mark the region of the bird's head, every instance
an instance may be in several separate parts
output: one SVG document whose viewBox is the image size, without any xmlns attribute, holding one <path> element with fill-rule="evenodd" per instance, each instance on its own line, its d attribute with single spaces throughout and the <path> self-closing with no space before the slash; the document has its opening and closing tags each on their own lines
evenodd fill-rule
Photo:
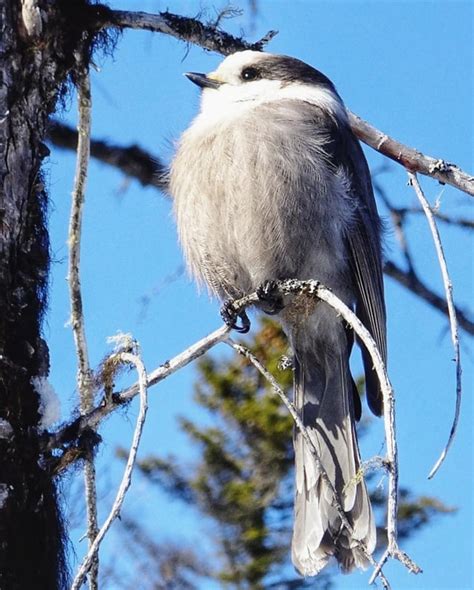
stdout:
<svg viewBox="0 0 474 590">
<path fill-rule="evenodd" d="M 332 82 L 322 73 L 305 63 L 292 57 L 247 50 L 227 56 L 215 71 L 205 74 L 191 72 L 184 74 L 202 89 L 201 110 L 201 117 L 211 120 L 234 117 L 242 112 L 259 104 L 275 100 L 290 99 L 303 100 L 319 106 L 329 111 L 337 117 L 346 117 L 343 104 Z"/>
</svg>

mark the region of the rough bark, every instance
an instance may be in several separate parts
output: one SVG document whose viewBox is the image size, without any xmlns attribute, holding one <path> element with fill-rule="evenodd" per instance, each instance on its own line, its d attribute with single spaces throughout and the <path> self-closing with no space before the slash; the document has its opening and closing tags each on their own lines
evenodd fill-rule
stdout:
<svg viewBox="0 0 474 590">
<path fill-rule="evenodd" d="M 48 458 L 40 446 L 40 397 L 33 384 L 34 378 L 47 376 L 49 363 L 47 346 L 41 336 L 41 322 L 46 303 L 49 249 L 46 225 L 47 197 L 41 175 L 41 164 L 48 151 L 43 143 L 48 115 L 52 112 L 74 62 L 73 51 L 81 38 L 83 22 L 70 17 L 75 13 L 88 16 L 91 10 L 85 0 L 30 1 L 0 0 L 0 589 L 5 590 L 43 589 L 52 590 L 66 587 L 65 542 L 55 481 L 46 467 Z"/>
</svg>

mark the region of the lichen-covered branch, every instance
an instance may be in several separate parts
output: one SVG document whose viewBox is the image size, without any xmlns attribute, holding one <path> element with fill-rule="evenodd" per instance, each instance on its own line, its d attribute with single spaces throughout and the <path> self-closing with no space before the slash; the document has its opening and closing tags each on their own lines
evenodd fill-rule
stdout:
<svg viewBox="0 0 474 590">
<path fill-rule="evenodd" d="M 77 376 L 81 415 L 88 412 L 93 408 L 92 372 L 90 368 L 83 310 L 80 277 L 80 259 L 82 218 L 90 152 L 91 116 L 91 91 L 88 67 L 87 68 L 78 57 L 76 71 L 79 109 L 78 126 L 78 138 L 76 164 L 76 172 L 73 190 L 69 231 L 69 268 L 68 277 L 71 307 L 71 324 L 73 332 L 78 365 Z M 93 456 L 84 457 L 84 478 L 87 519 L 87 537 L 90 548 L 98 532 L 97 509 L 96 476 Z M 95 554 L 88 577 L 89 590 L 98 590 L 98 558 Z"/>
<path fill-rule="evenodd" d="M 259 51 L 272 39 L 276 32 L 270 30 L 262 39 L 252 44 L 239 37 L 233 36 L 221 30 L 214 24 L 205 24 L 197 19 L 174 14 L 167 11 L 156 14 L 115 10 L 104 13 L 105 18 L 101 18 L 98 24 L 101 28 L 109 27 L 142 29 L 169 35 L 183 41 L 197 45 L 205 49 L 226 55 L 248 49 Z"/>
<path fill-rule="evenodd" d="M 77 378 L 81 404 L 81 410 L 86 411 L 90 409 L 92 392 L 91 387 L 91 372 L 89 363 L 84 321 L 80 276 L 80 267 L 82 219 L 90 151 L 89 147 L 91 124 L 91 105 L 90 84 L 88 71 L 81 65 L 78 69 L 78 91 L 79 105 L 78 138 L 75 179 L 73 188 L 68 240 L 69 250 L 68 280 L 71 308 L 71 317 L 70 321 L 74 337 L 78 366 Z"/>
</svg>

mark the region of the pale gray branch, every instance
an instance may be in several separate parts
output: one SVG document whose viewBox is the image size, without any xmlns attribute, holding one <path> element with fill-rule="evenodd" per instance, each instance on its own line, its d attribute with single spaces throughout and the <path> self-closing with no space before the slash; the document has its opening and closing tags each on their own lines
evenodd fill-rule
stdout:
<svg viewBox="0 0 474 590">
<path fill-rule="evenodd" d="M 293 419 L 297 427 L 301 433 L 312 455 L 317 467 L 319 473 L 333 496 L 333 504 L 339 514 L 342 523 L 352 536 L 353 531 L 352 527 L 347 518 L 344 511 L 338 494 L 327 474 L 323 466 L 319 457 L 318 452 L 307 430 L 304 426 L 293 404 L 288 398 L 274 377 L 249 349 L 237 343 L 228 337 L 225 341 L 232 348 L 251 362 L 270 384 L 275 392 L 283 402 Z M 364 546 L 361 543 L 361 547 L 367 556 L 369 556 Z"/>
<path fill-rule="evenodd" d="M 45 450 L 49 451 L 66 446 L 79 439 L 87 429 L 96 429 L 102 420 L 118 408 L 133 399 L 139 391 L 139 384 L 137 383 L 132 386 L 120 392 L 113 394 L 109 399 L 105 399 L 88 414 L 82 415 L 73 422 L 65 426 L 57 432 L 52 434 L 45 445 Z M 170 360 L 166 361 L 148 375 L 148 386 L 155 385 L 198 358 L 226 338 L 230 330 L 227 326 L 222 326 Z M 61 471 L 76 458 L 74 454 L 65 461 L 60 461 L 56 471 Z"/>
<path fill-rule="evenodd" d="M 79 590 L 87 573 L 95 560 L 101 543 L 114 520 L 118 517 L 126 495 L 131 483 L 132 473 L 136 460 L 137 453 L 144 426 L 148 405 L 147 394 L 148 382 L 146 370 L 141 359 L 137 354 L 133 354 L 129 352 L 119 352 L 112 356 L 119 362 L 135 365 L 138 375 L 138 386 L 140 397 L 140 407 L 129 455 L 122 479 L 114 502 L 111 510 L 108 516 L 94 540 L 78 571 L 71 587 L 71 590 Z"/>
<path fill-rule="evenodd" d="M 417 172 L 436 179 L 443 184 L 448 184 L 474 197 L 474 176 L 462 170 L 454 164 L 423 154 L 417 150 L 401 143 L 385 134 L 355 114 L 348 110 L 350 124 L 355 134 L 360 140 L 387 157 L 402 165 L 410 172 Z"/>
<path fill-rule="evenodd" d="M 80 276 L 81 237 L 82 225 L 82 220 L 90 152 L 91 102 L 89 74 L 82 67 L 78 75 L 78 93 L 79 105 L 78 140 L 75 179 L 73 188 L 68 240 L 69 252 L 68 279 L 71 308 L 71 317 L 70 321 L 73 333 L 78 363 L 78 372 L 77 377 L 82 411 L 89 411 L 91 402 L 91 374 L 88 356 L 83 311 Z"/>
<path fill-rule="evenodd" d="M 410 172 L 408 174 L 410 183 L 413 187 L 427 218 L 433 238 L 442 275 L 449 315 L 451 334 L 451 338 L 454 350 L 456 371 L 456 388 L 455 411 L 453 421 L 447 443 L 439 458 L 430 472 L 428 477 L 431 479 L 436 473 L 443 462 L 454 440 L 459 420 L 462 394 L 462 371 L 457 318 L 453 298 L 453 289 L 448 270 L 440 235 L 437 226 L 430 204 L 426 198 L 416 175 Z"/>
</svg>

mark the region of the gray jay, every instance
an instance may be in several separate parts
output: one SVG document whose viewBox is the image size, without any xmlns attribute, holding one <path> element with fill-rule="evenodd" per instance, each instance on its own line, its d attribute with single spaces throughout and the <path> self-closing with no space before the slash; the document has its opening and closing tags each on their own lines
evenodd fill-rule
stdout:
<svg viewBox="0 0 474 590">
<path fill-rule="evenodd" d="M 227 57 L 215 71 L 207 75 L 194 73 L 185 74 L 202 89 L 201 110 L 179 142 L 171 170 L 170 183 L 179 235 L 190 272 L 223 301 L 253 292 L 266 282 L 291 278 L 319 280 L 355 311 L 375 339 L 384 360 L 386 356 L 386 328 L 381 255 L 381 224 L 375 205 L 369 170 L 361 148 L 350 128 L 344 105 L 330 79 L 312 67 L 291 57 L 244 50 Z M 366 565 L 365 552 L 372 554 L 376 541 L 376 530 L 368 493 L 360 468 L 360 457 L 354 424 L 361 414 L 360 400 L 348 364 L 354 338 L 353 333 L 327 304 L 298 297 L 277 311 L 294 353 L 294 403 L 317 449 L 324 468 L 338 494 L 353 531 L 352 535 L 343 527 L 331 495 L 299 431 L 294 432 L 296 482 L 292 561 L 302 576 L 316 575 L 333 555 L 345 571 Z M 376 416 L 382 414 L 382 397 L 368 352 L 362 348 L 368 404 Z"/>
</svg>

